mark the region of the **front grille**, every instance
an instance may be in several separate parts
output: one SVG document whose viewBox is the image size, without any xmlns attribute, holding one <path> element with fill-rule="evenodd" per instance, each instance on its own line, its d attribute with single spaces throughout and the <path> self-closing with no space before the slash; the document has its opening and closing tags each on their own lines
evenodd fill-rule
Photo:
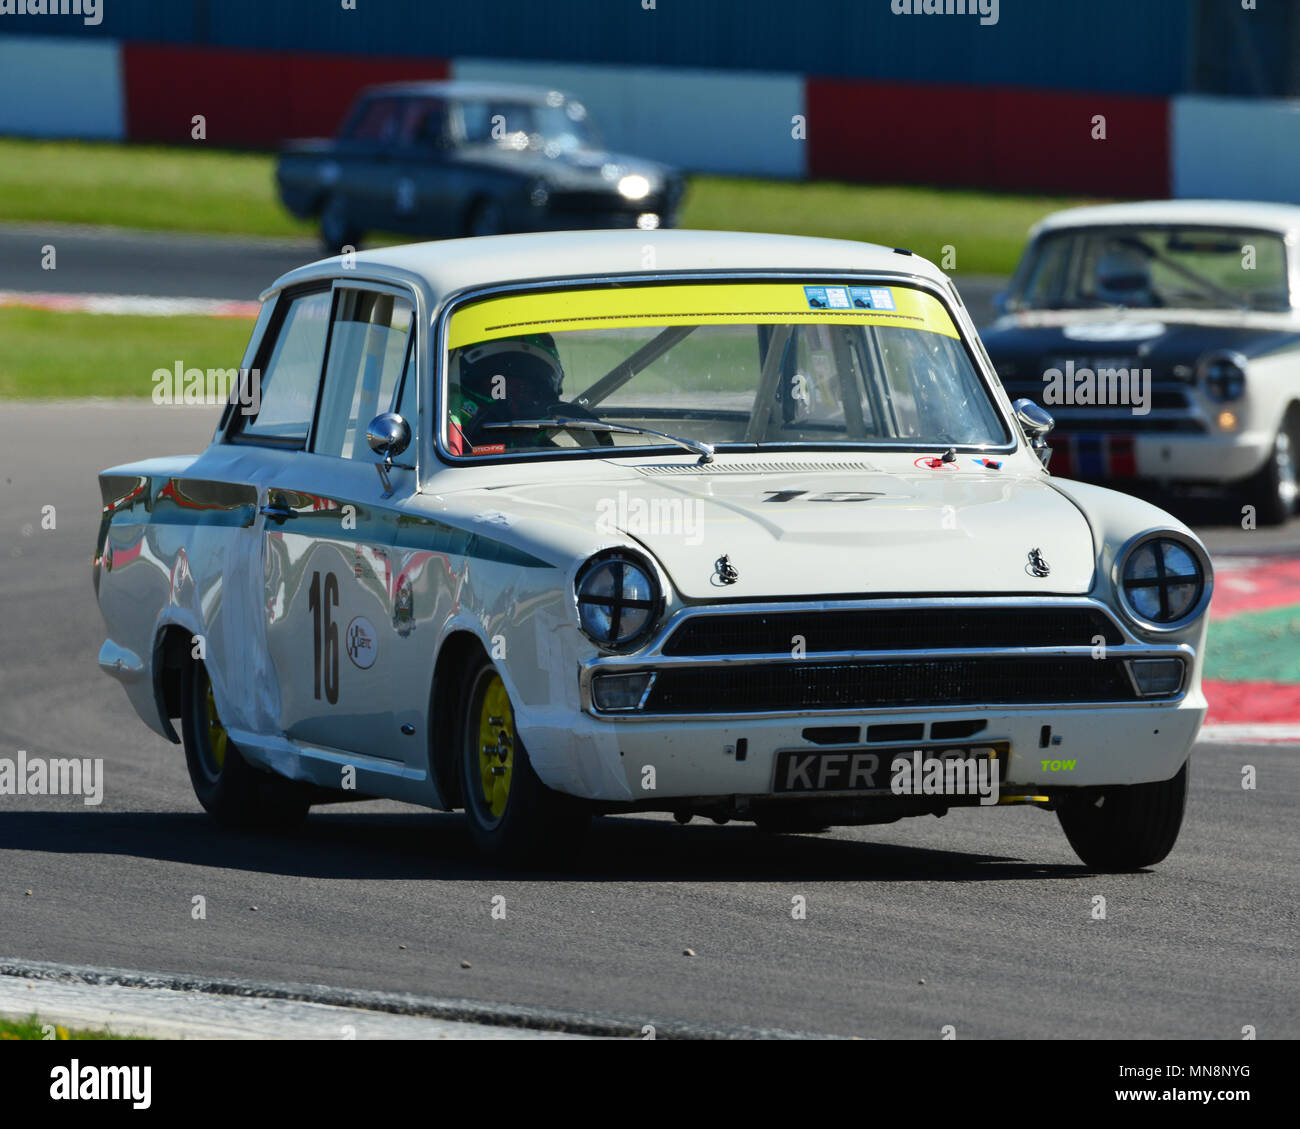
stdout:
<svg viewBox="0 0 1300 1129">
<path fill-rule="evenodd" d="M 820 663 L 806 660 L 772 664 L 740 664 L 718 667 L 660 670 L 645 708 L 645 713 L 708 713 L 930 707 L 1003 704 L 1128 702 L 1139 700 L 1121 660 L 1080 657 L 1049 658 L 1034 656 L 840 663 Z"/>
<path fill-rule="evenodd" d="M 1123 644 L 1124 638 L 1110 618 L 1097 609 L 1073 607 L 1011 607 L 988 608 L 950 607 L 780 612 L 724 615 L 704 614 L 690 617 L 676 629 L 662 650 L 669 656 L 705 656 L 759 654 L 791 654 L 799 639 L 805 654 L 856 651 L 888 651 L 975 648 L 1094 646 L 1098 636 L 1111 646 Z"/>
<path fill-rule="evenodd" d="M 649 195 L 639 200 L 630 200 L 615 192 L 558 191 L 552 193 L 549 199 L 549 212 L 555 213 L 630 213 L 634 215 L 648 212 L 662 214 L 668 210 L 667 201 L 658 195 Z"/>
<path fill-rule="evenodd" d="M 1150 391 L 1149 411 L 1141 415 L 1135 415 L 1128 404 L 1044 404 L 1044 386 L 1042 381 L 1005 380 L 1003 385 L 1011 399 L 1027 398 L 1039 404 L 1052 415 L 1056 425 L 1053 433 L 1096 432 L 1125 433 L 1204 433 L 1209 429 L 1198 412 L 1191 390 L 1181 382 L 1153 382 Z"/>
</svg>

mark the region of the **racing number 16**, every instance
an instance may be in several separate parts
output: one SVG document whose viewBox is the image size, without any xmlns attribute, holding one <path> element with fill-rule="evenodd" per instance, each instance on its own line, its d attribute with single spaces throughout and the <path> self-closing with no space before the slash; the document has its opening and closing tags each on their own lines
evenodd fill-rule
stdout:
<svg viewBox="0 0 1300 1129">
<path fill-rule="evenodd" d="M 331 705 L 338 701 L 339 671 L 338 628 L 331 618 L 330 607 L 338 607 L 339 599 L 338 581 L 334 573 L 326 572 L 322 595 L 321 574 L 315 571 L 309 591 L 309 608 L 313 617 L 314 673 L 314 695 L 316 699 L 321 699 L 322 668 L 324 668 L 325 697 Z"/>
</svg>

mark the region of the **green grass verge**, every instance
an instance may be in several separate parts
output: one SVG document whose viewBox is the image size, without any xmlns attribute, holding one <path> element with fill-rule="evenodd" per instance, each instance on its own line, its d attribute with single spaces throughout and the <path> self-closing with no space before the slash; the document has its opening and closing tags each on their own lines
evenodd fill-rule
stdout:
<svg viewBox="0 0 1300 1129">
<path fill-rule="evenodd" d="M 158 369 L 174 370 L 177 360 L 186 368 L 238 368 L 254 324 L 251 320 L 184 316 L 173 317 L 100 315 L 7 308 L 0 310 L 0 398 L 49 399 L 96 397 L 150 397 L 156 385 L 151 376 Z"/>
<path fill-rule="evenodd" d="M 109 1027 L 101 1030 L 70 1028 L 49 1024 L 34 1013 L 23 1020 L 0 1018 L 0 1041 L 41 1041 L 52 1037 L 57 1040 L 139 1040 L 147 1037 L 115 1034 Z"/>
<path fill-rule="evenodd" d="M 759 231 L 860 240 L 909 249 L 957 273 L 1008 274 L 1013 270 L 1025 245 L 1028 229 L 1047 214 L 1067 207 L 1098 202 L 1081 197 L 1018 196 L 968 190 L 913 187 L 872 186 L 829 182 L 797 183 L 705 176 L 692 180 L 681 219 L 684 226 L 702 229 Z M 945 247 L 953 247 L 953 253 L 945 264 Z"/>
<path fill-rule="evenodd" d="M 0 221 L 59 222 L 151 229 L 278 236 L 314 235 L 315 226 L 294 219 L 279 203 L 273 176 L 274 158 L 268 154 L 240 153 L 207 148 L 205 142 L 195 142 L 191 148 L 0 138 Z"/>
<path fill-rule="evenodd" d="M 313 235 L 315 226 L 293 219 L 278 202 L 273 176 L 274 155 L 213 150 L 202 143 L 171 147 L 0 138 L 0 221 L 62 222 L 158 229 L 276 236 Z M 701 175 L 692 179 L 682 215 L 683 226 L 701 229 L 744 230 L 846 238 L 906 247 L 942 264 L 945 245 L 955 248 L 954 270 L 969 273 L 1009 273 L 1018 259 L 1028 227 L 1052 210 L 1090 201 L 1074 197 L 1019 196 L 968 190 L 915 187 L 881 187 L 825 182 L 804 183 Z"/>
</svg>

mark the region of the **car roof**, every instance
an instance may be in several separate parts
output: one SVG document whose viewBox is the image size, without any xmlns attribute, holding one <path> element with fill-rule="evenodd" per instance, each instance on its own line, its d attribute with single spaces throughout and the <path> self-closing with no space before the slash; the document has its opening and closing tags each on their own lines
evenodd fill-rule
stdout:
<svg viewBox="0 0 1300 1129">
<path fill-rule="evenodd" d="M 495 82 L 452 80 L 396 82 L 371 86 L 362 90 L 357 98 L 380 95 L 393 96 L 416 96 L 476 100 L 509 99 L 532 102 L 544 102 L 552 94 L 559 93 L 567 99 L 573 96 L 550 87 Z"/>
<path fill-rule="evenodd" d="M 1074 227 L 1175 224 L 1240 227 L 1288 233 L 1300 232 L 1300 206 L 1250 201 L 1182 199 L 1178 200 L 1150 201 L 1079 207 L 1058 212 L 1044 218 L 1031 231 L 1031 237 L 1045 232 Z"/>
<path fill-rule="evenodd" d="M 323 278 L 368 276 L 423 281 L 436 303 L 461 290 L 522 282 L 611 276 L 717 272 L 793 272 L 806 274 L 810 280 L 843 273 L 898 273 L 944 283 L 947 277 L 932 263 L 920 256 L 870 243 L 785 235 L 683 230 L 600 230 L 509 235 L 426 242 L 363 251 L 347 258 L 337 256 L 303 266 L 283 276 L 261 296 L 264 300 L 285 287 Z"/>
</svg>

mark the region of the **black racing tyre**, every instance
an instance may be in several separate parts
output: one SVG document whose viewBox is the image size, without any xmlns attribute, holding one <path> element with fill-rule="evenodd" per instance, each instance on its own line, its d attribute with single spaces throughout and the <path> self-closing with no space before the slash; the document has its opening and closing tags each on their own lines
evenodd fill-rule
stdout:
<svg viewBox="0 0 1300 1129">
<path fill-rule="evenodd" d="M 1255 506 L 1258 524 L 1262 526 L 1283 525 L 1296 510 L 1297 496 L 1300 492 L 1300 470 L 1297 463 L 1300 458 L 1300 427 L 1284 423 L 1276 436 L 1273 450 L 1261 469 L 1248 479 L 1239 491 L 1242 503 Z"/>
<path fill-rule="evenodd" d="M 341 193 L 333 192 L 325 201 L 320 214 L 320 233 L 322 249 L 328 255 L 338 255 L 346 245 L 356 249 L 359 245 L 363 234 L 349 217 L 346 200 Z"/>
<path fill-rule="evenodd" d="M 220 721 L 204 663 L 193 661 L 184 674 L 182 698 L 182 735 L 188 769 L 196 795 L 204 809 L 220 823 L 231 827 L 290 828 L 301 822 L 311 807 L 308 787 L 250 766 L 240 753 Z"/>
<path fill-rule="evenodd" d="M 1094 870 L 1112 872 L 1135 871 L 1158 863 L 1170 853 L 1178 837 L 1184 815 L 1190 762 L 1185 762 L 1177 774 L 1168 781 L 1110 788 L 1073 799 L 1060 806 L 1058 817 L 1068 840 L 1082 862 Z"/>
<path fill-rule="evenodd" d="M 476 848 L 486 856 L 502 864 L 528 866 L 571 860 L 580 847 L 590 823 L 590 808 L 584 801 L 548 789 L 536 775 L 515 727 L 513 709 L 500 674 L 482 652 L 468 666 L 458 700 L 462 705 L 458 729 L 465 808 Z"/>
</svg>

